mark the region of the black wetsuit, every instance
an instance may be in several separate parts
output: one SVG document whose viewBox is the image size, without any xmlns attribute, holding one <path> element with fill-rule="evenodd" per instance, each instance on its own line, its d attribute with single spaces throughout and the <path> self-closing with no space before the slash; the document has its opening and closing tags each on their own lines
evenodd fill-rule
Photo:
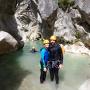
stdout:
<svg viewBox="0 0 90 90">
<path fill-rule="evenodd" d="M 34 53 L 39 52 L 35 49 L 30 50 L 31 53 Z"/>
<path fill-rule="evenodd" d="M 62 64 L 63 64 L 63 55 L 62 50 L 59 44 L 55 44 L 57 43 L 53 44 L 51 43 L 49 47 L 50 56 L 49 63 L 49 69 L 51 81 L 53 81 L 55 75 L 56 84 L 60 83 L 59 82 L 59 75 L 58 77 L 59 65 Z"/>
</svg>

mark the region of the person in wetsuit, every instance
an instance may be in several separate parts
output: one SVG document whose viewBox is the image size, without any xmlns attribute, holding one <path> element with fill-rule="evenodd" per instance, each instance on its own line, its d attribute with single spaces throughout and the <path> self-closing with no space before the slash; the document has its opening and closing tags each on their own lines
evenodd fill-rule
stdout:
<svg viewBox="0 0 90 90">
<path fill-rule="evenodd" d="M 53 36 L 50 37 L 50 41 L 49 50 L 50 53 L 49 66 L 50 78 L 52 82 L 54 79 L 55 76 L 55 79 L 57 85 L 59 82 L 59 75 L 58 74 L 59 68 L 62 68 L 63 66 L 63 55 L 62 50 L 59 44 L 56 42 L 57 38 L 57 37 L 53 35 Z"/>
<path fill-rule="evenodd" d="M 49 59 L 49 53 L 48 49 L 49 45 L 49 40 L 44 40 L 43 44 L 43 48 L 41 48 L 40 52 L 41 56 L 40 65 L 41 66 L 40 71 L 41 72 L 40 75 L 40 83 L 43 83 L 44 82 L 46 78 L 47 68 L 47 63 Z"/>
<path fill-rule="evenodd" d="M 33 46 L 31 50 L 29 51 L 32 53 L 38 52 L 38 50 Z"/>
</svg>

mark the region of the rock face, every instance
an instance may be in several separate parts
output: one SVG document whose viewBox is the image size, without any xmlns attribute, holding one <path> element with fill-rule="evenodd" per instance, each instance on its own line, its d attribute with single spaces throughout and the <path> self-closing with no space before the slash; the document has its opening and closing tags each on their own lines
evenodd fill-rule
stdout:
<svg viewBox="0 0 90 90">
<path fill-rule="evenodd" d="M 9 53 L 9 52 L 17 50 L 18 46 L 18 42 L 13 38 L 15 37 L 12 37 L 9 33 L 2 31 L 0 31 L 0 54 Z"/>
<path fill-rule="evenodd" d="M 78 40 L 80 40 L 89 46 L 90 46 L 88 42 L 89 42 L 90 38 L 89 37 L 90 35 L 89 24 L 86 19 L 84 21 L 84 14 L 82 14 L 83 10 L 81 10 L 82 3 L 79 7 L 81 8 L 74 7 L 76 8 L 70 7 L 68 12 L 65 12 L 59 8 L 57 2 L 59 1 L 57 0 L 23 0 L 17 7 L 16 13 L 15 14 L 16 20 L 18 24 L 18 28 L 20 32 L 21 35 L 23 35 L 23 39 L 24 41 L 28 39 L 27 38 L 31 40 L 35 40 L 42 37 L 43 38 L 48 38 L 53 34 L 54 34 L 60 38 L 64 39 L 67 42 L 74 42 Z M 77 2 L 79 3 L 82 1 L 76 0 L 76 3 L 78 5 Z M 86 1 L 83 4 L 84 7 L 84 5 Z M 85 6 L 86 8 L 86 5 Z M 88 9 L 87 10 L 88 12 Z M 89 13 L 88 14 L 89 16 Z"/>
<path fill-rule="evenodd" d="M 18 0 L 12 0 L 14 1 L 8 0 L 10 1 L 4 0 L 0 0 L 0 31 L 5 31 L 6 32 L 16 39 L 18 47 L 17 48 L 18 49 L 22 47 L 23 47 L 24 43 L 20 40 L 22 39 L 20 35 L 18 34 L 17 25 L 16 21 L 14 17 L 14 14 L 16 10 L 16 6 L 17 2 L 16 1 Z M 0 45 L 1 48 L 3 42 L 3 47 L 4 45 L 8 48 L 6 49 L 7 48 L 3 49 L 5 48 L 1 49 L 0 50 L 0 52 L 6 53 L 8 49 L 10 49 L 10 46 L 9 44 L 5 43 L 7 41 L 4 42 L 0 39 L 1 40 Z M 12 50 L 9 51 L 12 51 L 16 49 L 16 48 L 14 49 L 14 47 L 12 48 L 11 46 L 11 48 Z M 4 33 L 0 33 L 1 36 L 2 34 L 2 37 Z M 7 36 L 9 36 L 8 34 Z"/>
<path fill-rule="evenodd" d="M 42 29 L 42 33 L 44 38 L 48 38 L 53 34 L 54 30 L 54 24 L 57 17 L 57 13 L 58 3 L 57 4 L 58 0 L 39 0 L 39 2 L 38 6 L 39 10 L 42 20 L 42 25 L 41 23 Z"/>
<path fill-rule="evenodd" d="M 42 35 L 45 38 L 47 38 L 51 36 L 52 33 L 53 35 L 54 28 L 54 24 L 57 17 L 57 10 L 56 10 L 58 6 L 57 2 L 56 1 L 58 0 L 25 0 L 21 3 L 20 4 L 16 12 L 15 16 L 18 23 L 18 28 L 21 32 L 22 30 L 21 35 L 23 32 L 24 37 L 24 41 L 27 37 L 30 39 L 35 39 L 33 40 L 40 38 Z"/>
<path fill-rule="evenodd" d="M 65 40 L 70 41 L 75 40 L 76 39 L 75 34 L 75 26 L 74 28 L 73 23 L 69 14 L 67 13 L 66 13 L 60 9 L 58 9 L 58 12 L 57 17 L 58 17 L 56 21 L 55 22 L 54 28 L 55 26 L 54 34 L 59 37 L 63 37 Z"/>
<path fill-rule="evenodd" d="M 25 41 L 28 39 L 29 40 L 36 40 L 40 38 L 48 38 L 53 34 L 54 34 L 60 38 L 66 40 L 63 42 L 73 42 L 73 43 L 77 41 L 78 40 L 82 41 L 86 46 L 90 47 L 90 8 L 90 1 L 88 0 L 75 0 L 76 5 L 74 5 L 78 7 L 70 7 L 68 10 L 68 12 L 65 12 L 58 7 L 58 0 L 12 0 L 14 1 L 8 0 L 0 0 L 0 31 L 2 31 L 6 32 L 12 36 L 17 42 L 17 43 L 14 50 L 16 50 L 16 48 L 17 46 L 17 49 L 22 48 L 24 44 L 23 44 L 22 40 Z"/>
<path fill-rule="evenodd" d="M 13 15 L 15 12 L 16 7 L 15 9 L 16 6 L 16 0 L 11 1 L 11 0 L 6 1 L 8 0 L 0 0 L 0 14 L 4 14 Z"/>
<path fill-rule="evenodd" d="M 53 12 L 54 11 L 57 9 L 58 5 L 58 0 L 40 0 L 38 1 L 39 3 L 38 4 L 38 8 L 43 19 L 47 19 Z"/>
<path fill-rule="evenodd" d="M 77 5 L 82 16 L 82 25 L 84 28 L 88 33 L 89 34 L 84 35 L 83 39 L 81 40 L 88 46 L 89 46 L 90 49 L 90 0 L 74 0 L 76 1 L 76 5 Z"/>
<path fill-rule="evenodd" d="M 40 37 L 40 33 L 39 35 L 40 29 L 39 22 L 37 18 L 38 17 L 40 17 L 38 13 L 37 2 L 35 2 L 32 0 L 23 0 L 17 8 L 15 15 L 16 20 L 18 24 L 18 28 L 20 32 L 21 35 L 23 35 L 23 40 L 26 41 L 27 39 L 34 40 L 35 40 Z"/>
<path fill-rule="evenodd" d="M 81 14 L 83 15 L 84 21 L 85 19 L 88 23 L 89 25 L 90 23 L 90 0 L 75 0 L 76 2 L 76 6 L 77 4 L 79 8 L 81 12 Z"/>
</svg>

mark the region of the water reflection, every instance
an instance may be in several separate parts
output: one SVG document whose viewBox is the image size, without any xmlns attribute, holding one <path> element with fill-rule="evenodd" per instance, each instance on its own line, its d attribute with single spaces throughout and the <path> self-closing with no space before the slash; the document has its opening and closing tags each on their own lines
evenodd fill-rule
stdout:
<svg viewBox="0 0 90 90">
<path fill-rule="evenodd" d="M 24 77 L 29 73 L 30 73 L 30 72 L 22 70 L 20 66 L 18 64 L 17 60 L 23 53 L 23 51 L 19 51 L 16 53 L 12 53 L 8 55 L 6 55 L 0 56 L 0 90 L 18 90 L 19 87 Z"/>
</svg>

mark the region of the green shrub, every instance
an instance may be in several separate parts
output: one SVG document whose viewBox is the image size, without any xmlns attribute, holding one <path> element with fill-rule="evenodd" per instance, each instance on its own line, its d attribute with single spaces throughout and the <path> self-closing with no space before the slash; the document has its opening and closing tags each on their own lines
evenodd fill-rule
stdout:
<svg viewBox="0 0 90 90">
<path fill-rule="evenodd" d="M 65 44 L 63 45 L 68 44 L 73 44 L 73 41 L 68 41 L 63 38 L 65 37 L 60 36 L 62 37 L 57 37 L 57 42 L 60 43 Z"/>
<path fill-rule="evenodd" d="M 75 35 L 75 36 L 78 40 L 81 36 L 81 33 L 77 31 Z"/>
<path fill-rule="evenodd" d="M 74 3 L 74 0 L 58 0 L 58 3 L 59 7 L 63 9 L 64 11 L 68 9 L 66 8 L 70 8 L 69 7 L 74 5 L 75 1 Z"/>
</svg>

